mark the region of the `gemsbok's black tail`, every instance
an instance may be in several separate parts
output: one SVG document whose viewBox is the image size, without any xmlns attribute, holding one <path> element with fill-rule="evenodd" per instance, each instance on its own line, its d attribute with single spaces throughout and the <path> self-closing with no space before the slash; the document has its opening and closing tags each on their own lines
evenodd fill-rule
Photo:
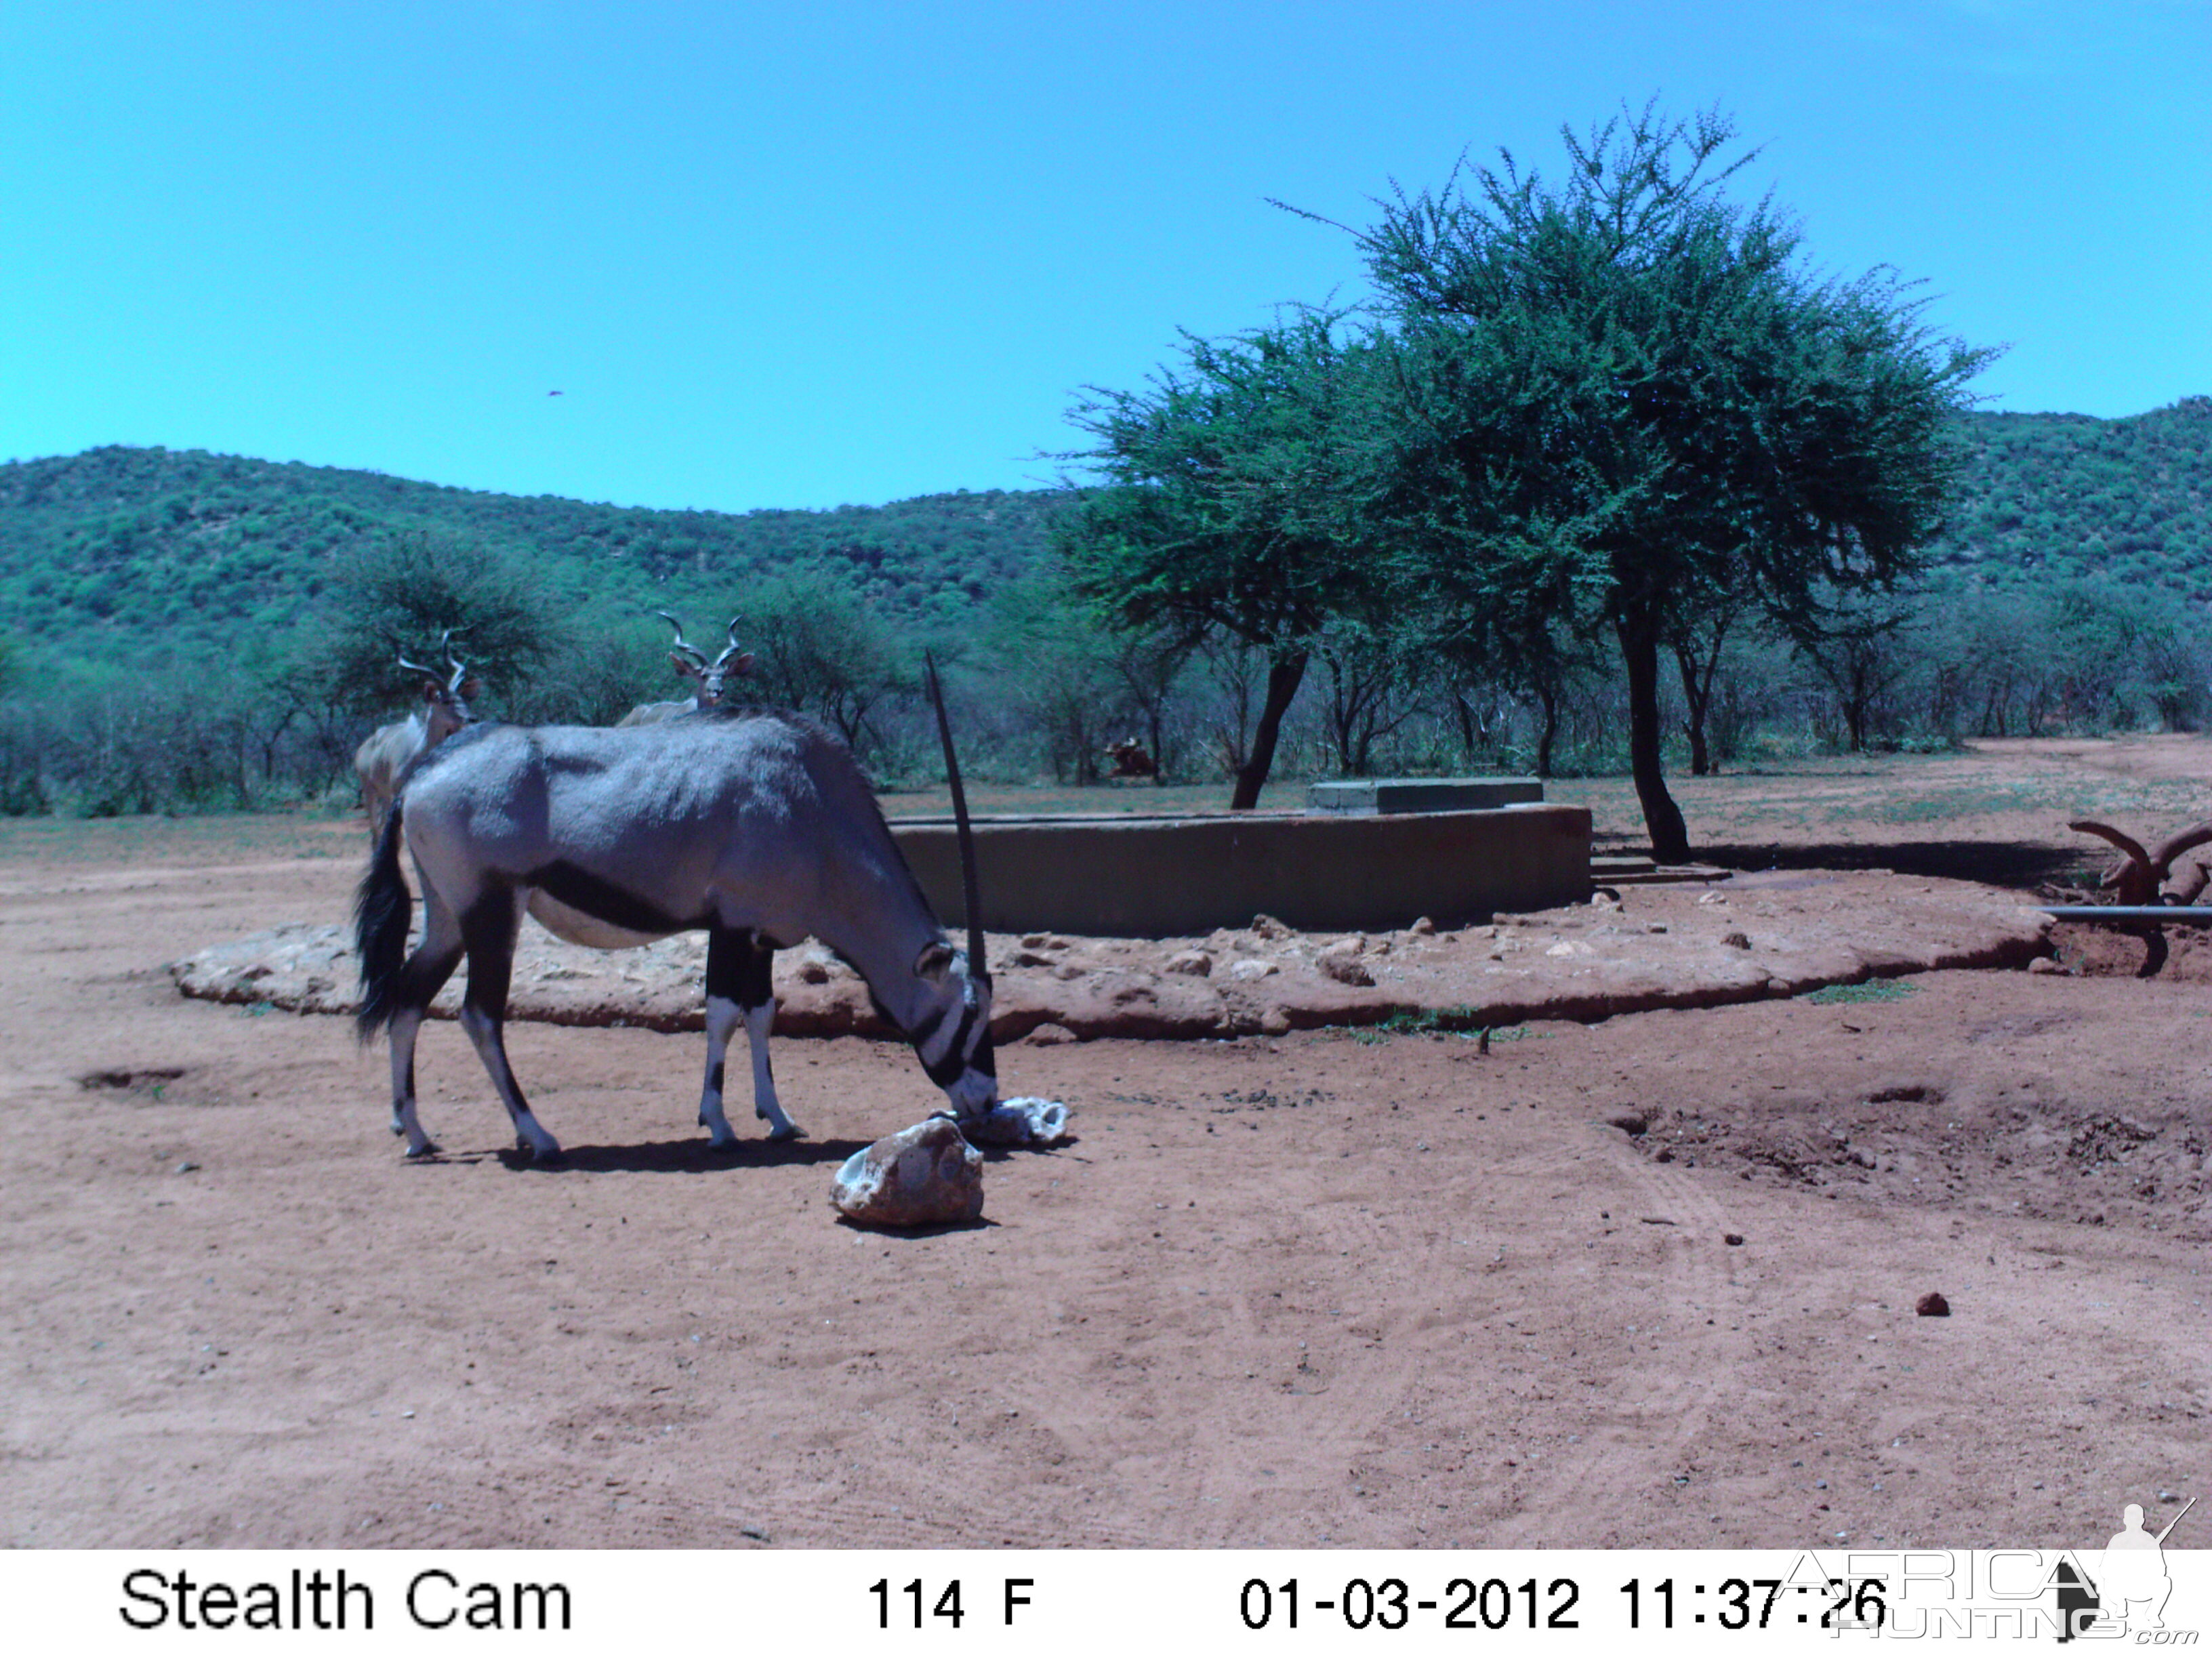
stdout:
<svg viewBox="0 0 2212 1659">
<path fill-rule="evenodd" d="M 355 906 L 356 945 L 361 975 L 361 999 L 356 1018 L 357 1038 L 366 1044 L 387 1025 L 396 1011 L 396 994 L 404 965 L 411 921 L 412 896 L 401 869 L 404 798 L 394 799 L 356 895 Z"/>
</svg>

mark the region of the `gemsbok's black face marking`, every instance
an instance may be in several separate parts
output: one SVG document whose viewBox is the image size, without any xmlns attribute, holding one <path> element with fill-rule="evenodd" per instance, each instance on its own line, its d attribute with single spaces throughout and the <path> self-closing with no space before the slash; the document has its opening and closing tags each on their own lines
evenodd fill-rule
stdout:
<svg viewBox="0 0 2212 1659">
<path fill-rule="evenodd" d="M 821 727 L 787 714 L 720 710 L 629 729 L 478 726 L 441 746 L 403 783 L 357 897 L 356 937 L 364 988 L 356 1026 L 364 1038 L 390 1028 L 394 1126 L 416 1156 L 433 1149 L 416 1117 L 413 1040 L 430 1002 L 465 956 L 470 966 L 461 1017 L 524 1146 L 540 1160 L 557 1155 L 559 1144 L 535 1119 L 506 1060 L 501 1035 L 517 933 L 526 908 L 558 936 L 603 946 L 705 928 L 707 1060 L 698 1115 L 717 1147 L 735 1142 L 723 1107 L 726 1047 L 742 1024 L 750 1042 L 756 1112 L 776 1139 L 799 1133 L 780 1105 L 769 1060 L 775 940 L 813 936 L 859 972 L 888 1024 L 912 1038 L 925 1071 L 963 1122 L 975 1123 L 998 1103 L 988 978 L 949 944 L 848 750 Z M 423 936 L 409 954 L 412 900 L 402 868 L 409 852 L 426 888 Z"/>
</svg>

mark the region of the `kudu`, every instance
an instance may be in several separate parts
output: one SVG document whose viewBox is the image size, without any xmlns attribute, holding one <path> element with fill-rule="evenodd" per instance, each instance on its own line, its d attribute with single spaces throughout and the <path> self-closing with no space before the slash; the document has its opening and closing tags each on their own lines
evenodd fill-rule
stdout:
<svg viewBox="0 0 2212 1659">
<path fill-rule="evenodd" d="M 416 1036 L 429 1004 L 465 954 L 469 972 L 459 1017 L 510 1116 L 520 1146 L 539 1160 L 558 1156 L 558 1144 L 531 1113 L 504 1053 L 502 1033 L 517 929 L 526 910 L 562 939 L 606 949 L 641 945 L 679 932 L 704 929 L 707 1056 L 698 1117 L 718 1148 L 735 1141 L 723 1107 L 725 1053 L 741 1020 L 750 1036 L 756 1112 L 779 1140 L 800 1133 L 778 1102 L 769 1059 L 774 951 L 814 936 L 859 969 L 886 1020 L 906 1036 L 963 1127 L 983 1123 L 998 1103 L 987 972 L 964 799 L 956 799 L 969 921 L 966 953 L 953 949 L 890 834 L 866 780 L 843 743 L 809 720 L 786 712 L 714 710 L 633 729 L 479 726 L 425 757 L 403 783 L 357 896 L 356 937 L 364 990 L 356 1024 L 362 1041 L 389 1027 L 393 1127 L 414 1158 L 436 1150 L 418 1121 L 413 1060 Z M 421 945 L 406 954 L 412 899 L 400 867 L 403 842 L 421 878 L 426 913 Z"/>
<path fill-rule="evenodd" d="M 398 658 L 401 668 L 422 676 L 422 710 L 376 731 L 358 747 L 355 758 L 373 841 L 381 830 L 398 782 L 410 763 L 475 720 L 468 702 L 482 688 L 453 652 L 450 641 L 458 629 L 447 629 L 441 642 L 451 672 L 441 678 L 440 671 L 410 662 L 402 654 Z"/>
<path fill-rule="evenodd" d="M 672 625 L 675 632 L 675 648 L 669 658 L 679 675 L 695 682 L 694 695 L 689 698 L 638 705 L 617 723 L 620 728 L 650 724 L 721 705 L 727 679 L 750 674 L 755 660 L 753 653 L 739 653 L 736 631 L 741 617 L 733 617 L 729 625 L 727 647 L 710 663 L 702 651 L 685 641 L 681 623 L 667 612 L 655 612 Z"/>
</svg>

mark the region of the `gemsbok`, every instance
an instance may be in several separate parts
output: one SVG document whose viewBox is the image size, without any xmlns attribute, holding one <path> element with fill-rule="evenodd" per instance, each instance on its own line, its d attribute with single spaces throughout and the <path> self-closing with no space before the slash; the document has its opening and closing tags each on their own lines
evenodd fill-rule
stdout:
<svg viewBox="0 0 2212 1659">
<path fill-rule="evenodd" d="M 423 708 L 404 720 L 378 729 L 359 746 L 354 757 L 373 840 L 380 833 L 398 783 L 407 766 L 419 756 L 475 720 L 468 702 L 482 688 L 450 647 L 455 629 L 447 629 L 440 642 L 447 658 L 451 674 L 441 678 L 440 671 L 410 662 L 402 653 L 398 659 L 403 669 L 422 675 Z"/>
<path fill-rule="evenodd" d="M 752 652 L 740 653 L 736 633 L 740 617 L 731 619 L 726 647 L 710 663 L 702 651 L 684 641 L 681 623 L 667 612 L 656 612 L 675 629 L 675 647 L 669 658 L 679 675 L 695 682 L 695 693 L 689 698 L 638 705 L 617 723 L 620 728 L 650 724 L 722 704 L 727 679 L 750 674 L 756 660 Z"/>
<path fill-rule="evenodd" d="M 680 932 L 706 929 L 706 1074 L 697 1115 L 718 1148 L 736 1140 L 723 1107 L 725 1053 L 741 1021 L 750 1036 L 756 1111 L 777 1140 L 800 1133 L 778 1101 L 769 1059 L 774 951 L 814 936 L 862 974 L 884 1018 L 906 1036 L 963 1127 L 983 1124 L 998 1103 L 990 1005 L 964 801 L 957 802 L 969 923 L 966 953 L 953 948 L 888 830 L 869 786 L 843 742 L 804 717 L 775 711 L 707 709 L 692 717 L 634 728 L 474 726 L 422 759 L 402 785 L 356 898 L 356 939 L 363 988 L 356 1028 L 364 1043 L 389 1028 L 393 1128 L 416 1158 L 436 1150 L 419 1123 L 412 1057 L 426 1009 L 465 954 L 469 970 L 459 1017 L 511 1118 L 519 1146 L 541 1160 L 558 1156 L 558 1144 L 532 1114 L 507 1060 L 501 1035 L 518 928 L 526 910 L 561 939 L 605 949 L 639 945 Z M 420 874 L 426 912 L 422 943 L 407 954 L 412 899 L 400 866 L 403 843 Z"/>
</svg>

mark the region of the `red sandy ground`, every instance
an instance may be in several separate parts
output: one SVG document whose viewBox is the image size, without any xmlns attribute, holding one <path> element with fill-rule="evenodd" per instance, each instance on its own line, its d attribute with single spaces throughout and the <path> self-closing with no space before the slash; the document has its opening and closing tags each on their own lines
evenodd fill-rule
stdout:
<svg viewBox="0 0 2212 1659">
<path fill-rule="evenodd" d="M 425 1034 L 424 1117 L 450 1156 L 410 1166 L 386 1131 L 383 1054 L 356 1050 L 344 1021 L 181 1000 L 161 964 L 210 943 L 343 912 L 362 854 L 359 826 L 268 819 L 5 827 L 0 861 L 0 1540 L 19 1546 L 1737 1546 L 2094 1543 L 2122 1503 L 2200 1486 L 2207 1462 L 2206 1138 L 2212 1121 L 2212 953 L 2188 945 L 2155 981 L 2129 978 L 2141 945 L 2068 930 L 2061 954 L 2091 973 L 1936 972 L 1887 1000 L 1788 1000 L 1528 1027 L 1498 1040 L 1332 1030 L 1183 1044 L 1107 1039 L 1003 1051 L 1007 1090 L 1066 1100 L 1077 1138 L 1059 1150 L 994 1157 L 984 1226 L 907 1237 L 854 1230 L 825 1203 L 836 1164 L 939 1100 L 903 1048 L 854 1038 L 781 1043 L 779 1079 L 811 1139 L 713 1156 L 693 1126 L 700 1040 L 638 1030 L 511 1025 L 516 1068 L 571 1158 L 556 1171 L 511 1167 L 502 1114 L 454 1025 Z M 2095 862 L 2060 823 L 2089 807 L 2154 836 L 2212 810 L 2212 744 L 2009 745 L 1970 757 L 1801 769 L 1685 786 L 1694 833 L 1753 862 L 1881 865 L 1940 875 Z M 1625 836 L 1617 787 L 1584 791 Z M 1948 1298 L 1948 1318 L 1915 1316 L 1926 1291 Z"/>
</svg>

